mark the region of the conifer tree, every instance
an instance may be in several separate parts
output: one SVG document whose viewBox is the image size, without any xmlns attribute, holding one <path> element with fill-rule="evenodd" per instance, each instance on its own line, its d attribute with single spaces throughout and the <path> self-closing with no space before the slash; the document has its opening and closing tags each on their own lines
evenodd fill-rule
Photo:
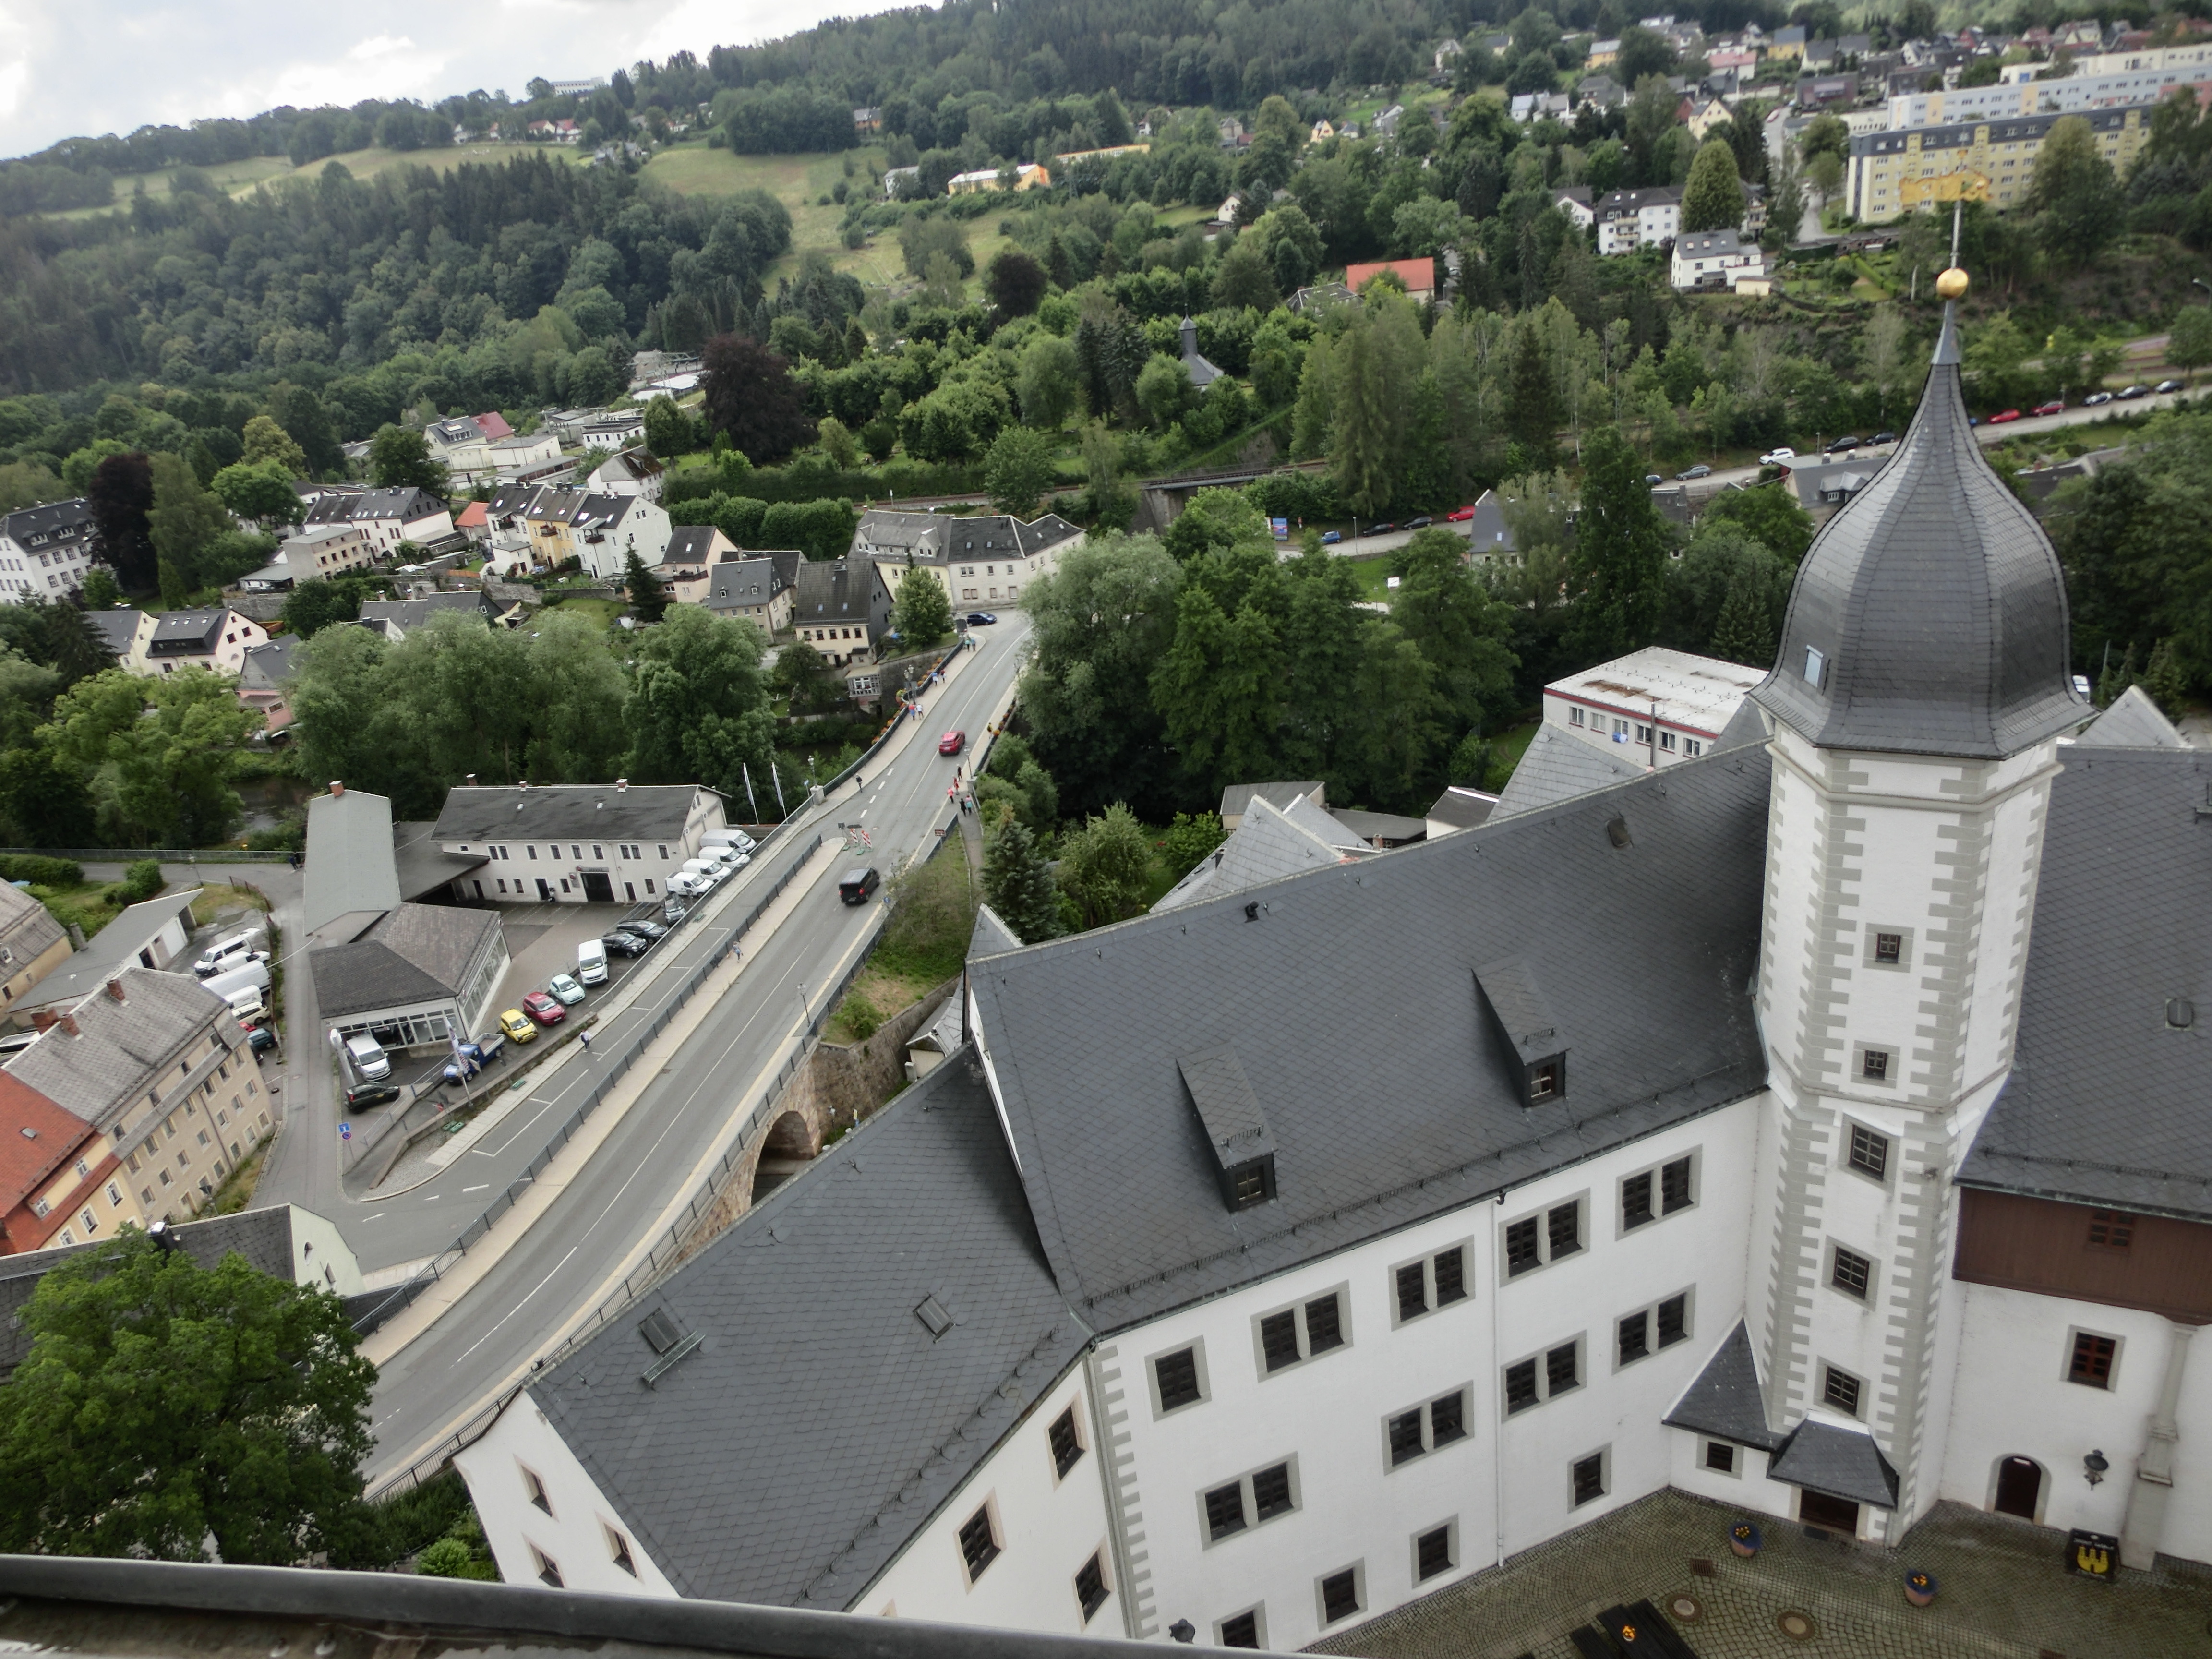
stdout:
<svg viewBox="0 0 2212 1659">
<path fill-rule="evenodd" d="M 1026 945 L 1057 937 L 1061 931 L 1057 891 L 1050 872 L 1029 830 L 1005 810 L 998 827 L 987 836 L 983 884 L 988 903 Z"/>
</svg>

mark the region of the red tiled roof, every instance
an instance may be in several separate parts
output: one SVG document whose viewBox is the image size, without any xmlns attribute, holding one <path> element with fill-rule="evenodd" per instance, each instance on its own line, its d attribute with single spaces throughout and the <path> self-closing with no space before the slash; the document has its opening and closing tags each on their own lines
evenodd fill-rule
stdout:
<svg viewBox="0 0 2212 1659">
<path fill-rule="evenodd" d="M 1411 294 L 1431 293 L 1437 287 L 1433 261 L 1430 259 L 1409 259 L 1357 264 L 1347 266 L 1345 278 L 1346 285 L 1357 294 L 1370 279 L 1386 270 L 1395 271 Z"/>
<path fill-rule="evenodd" d="M 26 1206 L 27 1199 L 96 1133 L 92 1126 L 4 1071 L 0 1071 L 0 1223 L 9 1224 L 0 1241 L 0 1254 L 36 1248 L 66 1217 L 57 1209 L 50 1228 L 32 1218 Z M 17 1237 L 17 1225 L 27 1223 L 36 1231 L 34 1237 Z"/>
<path fill-rule="evenodd" d="M 474 417 L 478 428 L 485 439 L 495 441 L 514 435 L 513 428 L 498 411 L 489 411 Z"/>
<path fill-rule="evenodd" d="M 459 530 L 486 527 L 489 521 L 488 503 L 479 501 L 472 501 L 454 519 L 455 527 Z"/>
</svg>

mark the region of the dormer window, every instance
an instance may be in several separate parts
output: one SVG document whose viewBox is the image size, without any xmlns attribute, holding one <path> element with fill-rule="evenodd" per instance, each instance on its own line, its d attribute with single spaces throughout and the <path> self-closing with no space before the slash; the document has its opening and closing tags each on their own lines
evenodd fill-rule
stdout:
<svg viewBox="0 0 2212 1659">
<path fill-rule="evenodd" d="M 1526 1107 L 1548 1104 L 1565 1098 L 1568 1042 L 1524 960 L 1509 957 L 1476 969 L 1477 986 L 1494 1030 L 1504 1046 L 1513 1084 Z"/>
<path fill-rule="evenodd" d="M 1827 662 L 1824 653 L 1818 648 L 1809 646 L 1806 648 L 1803 677 L 1807 683 L 1816 690 L 1824 688 Z"/>
<path fill-rule="evenodd" d="M 1231 1212 L 1247 1211 L 1277 1197 L 1275 1149 L 1262 1109 L 1233 1047 L 1225 1045 L 1182 1058 L 1178 1063 L 1212 1156 L 1215 1173 L 1224 1203 Z"/>
</svg>

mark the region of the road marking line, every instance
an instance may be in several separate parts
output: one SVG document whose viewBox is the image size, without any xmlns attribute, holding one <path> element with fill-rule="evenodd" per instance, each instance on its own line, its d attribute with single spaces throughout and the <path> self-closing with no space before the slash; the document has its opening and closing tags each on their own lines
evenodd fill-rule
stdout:
<svg viewBox="0 0 2212 1659">
<path fill-rule="evenodd" d="M 489 1190 L 489 1182 L 478 1185 L 465 1187 L 462 1189 L 463 1194 Z"/>
<path fill-rule="evenodd" d="M 481 1338 L 453 1362 L 457 1367 L 510 1320 L 554 1277 L 557 1275 L 580 1248 L 580 1244 L 572 1247 L 570 1250 L 530 1292 L 518 1301 L 507 1315 L 488 1329 Z"/>
</svg>

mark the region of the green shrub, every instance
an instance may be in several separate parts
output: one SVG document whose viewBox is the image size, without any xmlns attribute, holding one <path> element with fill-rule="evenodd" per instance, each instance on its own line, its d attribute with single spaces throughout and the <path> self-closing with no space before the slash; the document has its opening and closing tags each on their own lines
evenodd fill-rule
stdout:
<svg viewBox="0 0 2212 1659">
<path fill-rule="evenodd" d="M 126 866 L 124 880 L 119 884 L 124 903 L 135 903 L 149 899 L 161 892 L 167 884 L 159 861 L 150 859 L 134 860 Z"/>
<path fill-rule="evenodd" d="M 0 878 L 10 881 L 27 881 L 54 888 L 82 886 L 84 878 L 82 865 L 70 860 L 33 854 L 0 855 Z"/>
<path fill-rule="evenodd" d="M 848 994 L 840 1012 L 840 1020 L 857 1042 L 865 1042 L 881 1027 L 882 1016 L 867 996 L 858 989 Z"/>
<path fill-rule="evenodd" d="M 420 1575 L 452 1578 L 470 1577 L 474 1563 L 473 1553 L 469 1546 L 458 1538 L 446 1537 L 434 1541 L 423 1550 L 417 1559 L 416 1568 Z"/>
</svg>

